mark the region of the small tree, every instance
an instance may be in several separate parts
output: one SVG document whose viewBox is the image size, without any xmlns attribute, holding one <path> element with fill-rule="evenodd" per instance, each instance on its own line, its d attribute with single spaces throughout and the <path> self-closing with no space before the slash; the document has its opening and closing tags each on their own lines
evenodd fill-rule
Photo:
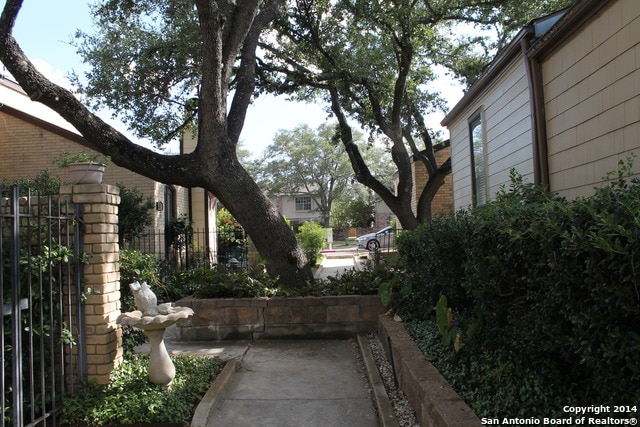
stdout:
<svg viewBox="0 0 640 427">
<path fill-rule="evenodd" d="M 329 227 L 330 214 L 332 206 L 337 197 L 345 191 L 353 174 L 350 166 L 348 157 L 343 147 L 335 141 L 335 128 L 327 124 L 322 124 L 315 130 L 306 125 L 301 125 L 291 131 L 281 130 L 275 137 L 273 142 L 265 151 L 258 171 L 260 175 L 259 184 L 272 195 L 287 195 L 292 197 L 302 192 L 308 194 L 312 199 L 317 207 L 317 211 L 321 214 L 324 227 Z"/>
<path fill-rule="evenodd" d="M 375 221 L 375 207 L 372 202 L 364 199 L 358 199 L 351 201 L 340 201 L 334 205 L 334 210 L 332 211 L 331 224 L 332 228 L 368 227 Z"/>
<path fill-rule="evenodd" d="M 231 258 L 239 259 L 246 256 L 246 236 L 243 228 L 228 210 L 224 208 L 219 208 L 217 215 L 218 239 L 218 262 L 227 261 Z"/>
<path fill-rule="evenodd" d="M 151 225 L 152 221 L 152 217 L 150 211 L 154 206 L 153 202 L 150 197 L 145 198 L 136 188 L 129 189 L 119 182 L 117 185 L 120 189 L 120 194 L 121 200 L 118 211 L 118 216 L 119 238 L 121 242 L 129 241 L 135 238 L 139 238 L 144 232 L 145 228 Z"/>
<path fill-rule="evenodd" d="M 179 251 L 190 245 L 193 241 L 194 233 L 192 221 L 185 215 L 182 215 L 178 218 L 172 218 L 166 228 L 165 234 L 168 245 Z"/>
<path fill-rule="evenodd" d="M 321 251 L 325 244 L 325 232 L 322 226 L 316 222 L 306 222 L 300 226 L 297 235 L 298 240 L 303 249 L 310 266 L 314 266 L 316 263 Z"/>
</svg>

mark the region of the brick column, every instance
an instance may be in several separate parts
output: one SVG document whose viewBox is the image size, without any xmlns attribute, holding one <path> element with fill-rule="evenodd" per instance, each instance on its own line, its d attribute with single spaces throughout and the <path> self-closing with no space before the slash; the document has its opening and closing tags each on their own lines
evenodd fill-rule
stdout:
<svg viewBox="0 0 640 427">
<path fill-rule="evenodd" d="M 119 190 L 117 186 L 101 184 L 81 184 L 83 185 L 66 186 L 61 189 L 61 195 L 69 197 L 72 202 L 83 207 L 84 250 L 88 256 L 88 265 L 84 265 L 85 318 L 86 330 L 87 372 L 89 380 L 95 379 L 101 384 L 107 383 L 111 372 L 122 360 L 122 340 L 121 329 L 116 320 L 120 314 L 120 288 L 118 226 L 118 206 L 120 202 Z"/>
</svg>

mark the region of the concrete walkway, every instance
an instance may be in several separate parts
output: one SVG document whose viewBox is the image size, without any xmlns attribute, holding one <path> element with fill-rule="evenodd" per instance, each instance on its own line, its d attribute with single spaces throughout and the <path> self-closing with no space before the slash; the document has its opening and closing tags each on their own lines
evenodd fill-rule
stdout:
<svg viewBox="0 0 640 427">
<path fill-rule="evenodd" d="M 335 277 L 349 270 L 358 268 L 354 259 L 357 255 L 352 252 L 328 252 L 323 254 L 324 257 L 322 262 L 314 276 L 317 279 L 326 279 L 330 276 Z"/>
<path fill-rule="evenodd" d="M 213 405 L 205 425 L 210 426 L 255 427 L 329 427 L 333 426 L 372 427 L 380 425 L 362 367 L 357 363 L 356 350 L 348 340 L 265 340 L 252 343 L 243 358 L 238 369 L 228 381 L 224 390 Z"/>
<path fill-rule="evenodd" d="M 165 331 L 164 344 L 171 355 L 186 354 L 219 357 L 228 363 L 198 407 L 191 424 L 195 427 L 339 427 L 397 426 L 392 409 L 367 345 L 358 345 L 357 340 L 281 340 L 182 342 L 176 340 L 176 329 L 174 325 Z M 347 255 L 326 256 L 316 275 L 317 279 L 333 276 L 355 267 L 354 254 Z M 149 352 L 148 343 L 135 348 L 139 352 Z"/>
</svg>

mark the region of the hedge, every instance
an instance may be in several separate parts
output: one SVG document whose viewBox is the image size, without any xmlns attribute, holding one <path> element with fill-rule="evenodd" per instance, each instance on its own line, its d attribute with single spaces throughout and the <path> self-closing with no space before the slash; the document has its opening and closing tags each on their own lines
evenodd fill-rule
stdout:
<svg viewBox="0 0 640 427">
<path fill-rule="evenodd" d="M 394 295 L 392 302 L 408 320 L 436 322 L 436 308 L 447 311 L 437 329 L 462 365 L 488 358 L 515 369 L 514 382 L 535 373 L 535 392 L 523 391 L 530 399 L 551 400 L 547 406 L 560 408 L 568 404 L 636 405 L 640 399 L 640 181 L 629 179 L 631 166 L 624 163 L 607 187 L 598 189 L 593 196 L 570 201 L 548 192 L 541 187 L 525 183 L 513 171 L 511 189 L 500 191 L 495 200 L 481 207 L 456 213 L 451 219 L 438 219 L 415 230 L 398 235 L 397 245 L 405 266 L 404 287 L 413 290 L 408 296 Z M 468 378 L 469 382 L 491 381 L 491 374 L 485 378 Z M 530 409 L 540 403 L 529 401 Z"/>
</svg>

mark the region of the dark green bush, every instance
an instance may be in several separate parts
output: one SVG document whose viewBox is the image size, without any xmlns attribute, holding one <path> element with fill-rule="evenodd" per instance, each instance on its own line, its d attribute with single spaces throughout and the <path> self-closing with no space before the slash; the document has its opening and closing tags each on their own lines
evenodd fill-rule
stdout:
<svg viewBox="0 0 640 427">
<path fill-rule="evenodd" d="M 493 202 L 471 211 L 459 212 L 449 220 L 438 220 L 398 237 L 397 245 L 406 266 L 406 277 L 413 291 L 408 297 L 396 296 L 392 303 L 408 318 L 435 323 L 434 309 L 441 295 L 445 295 L 452 310 L 454 322 L 466 342 L 456 356 L 461 367 L 486 358 L 489 365 L 506 366 L 513 371 L 512 379 L 468 373 L 463 382 L 473 383 L 480 376 L 484 387 L 507 390 L 526 379 L 537 391 L 521 402 L 529 416 L 545 401 L 547 407 L 560 408 L 567 402 L 574 404 L 634 404 L 640 399 L 640 296 L 640 183 L 626 180 L 628 168 L 623 164 L 619 175 L 609 186 L 597 190 L 592 197 L 569 201 L 546 192 L 542 188 L 522 183 L 522 178 L 513 175 L 511 191 L 502 191 Z M 472 321 L 479 322 L 481 330 L 471 338 L 464 335 L 462 328 Z M 490 417 L 490 402 L 482 402 L 476 410 Z M 498 401 L 503 398 L 494 393 L 492 399 Z M 479 394 L 470 390 L 469 396 Z M 501 405 L 510 407 L 504 400 Z"/>
<path fill-rule="evenodd" d="M 134 300 L 129 285 L 135 281 L 148 283 L 161 300 L 165 296 L 160 282 L 161 270 L 160 263 L 153 254 L 144 254 L 135 250 L 120 249 L 119 253 L 119 258 L 121 289 L 121 293 L 122 311 L 128 311 L 135 310 Z"/>
<path fill-rule="evenodd" d="M 129 285 L 135 281 L 148 283 L 156 294 L 159 300 L 166 299 L 167 295 L 163 290 L 160 280 L 161 269 L 160 264 L 153 254 L 144 254 L 135 250 L 131 250 L 121 249 L 119 253 L 120 276 L 121 308 L 121 312 L 128 312 L 136 310 L 133 294 L 130 289 Z M 134 353 L 134 347 L 147 341 L 147 339 L 142 331 L 131 326 L 127 325 L 122 325 L 122 334 L 123 350 L 126 357 Z"/>
<path fill-rule="evenodd" d="M 470 353 L 467 347 L 457 353 L 451 350 L 451 344 L 444 344 L 434 321 L 413 321 L 405 322 L 405 327 L 427 359 L 436 365 L 441 373 L 460 396 L 468 402 L 479 417 L 532 417 L 539 416 L 565 418 L 566 414 L 562 410 L 568 394 L 566 389 L 573 385 L 555 383 L 558 373 L 550 366 L 529 366 L 524 359 L 517 356 L 521 351 L 514 354 L 495 353 L 487 351 Z"/>
<path fill-rule="evenodd" d="M 380 286 L 390 280 L 392 280 L 395 275 L 393 271 L 386 269 L 367 269 L 362 271 L 348 270 L 334 277 L 330 277 L 308 289 L 306 294 L 324 296 L 349 295 L 376 295 Z"/>
<path fill-rule="evenodd" d="M 110 424 L 157 423 L 189 423 L 196 407 L 208 389 L 214 377 L 222 369 L 222 363 L 218 358 L 200 357 L 182 355 L 172 357 L 176 370 L 176 375 L 170 386 L 161 386 L 150 383 L 148 379 L 149 355 L 138 355 L 125 361 L 113 371 L 108 385 L 89 384 L 74 396 L 65 396 L 59 422 L 63 424 L 85 423 L 90 426 Z"/>
<path fill-rule="evenodd" d="M 119 239 L 121 243 L 134 239 L 139 238 L 144 234 L 145 229 L 152 224 L 154 203 L 150 197 L 145 198 L 141 192 L 136 188 L 128 188 L 119 182 L 117 185 L 120 190 L 120 203 L 118 207 L 118 229 Z"/>
<path fill-rule="evenodd" d="M 271 296 L 275 293 L 276 285 L 276 281 L 265 273 L 257 273 L 251 274 L 247 272 L 238 272 L 230 273 L 224 268 L 217 269 L 208 269 L 198 270 L 181 274 L 179 280 L 190 283 L 194 290 L 194 297 L 199 298 L 251 297 L 256 297 Z"/>
</svg>

